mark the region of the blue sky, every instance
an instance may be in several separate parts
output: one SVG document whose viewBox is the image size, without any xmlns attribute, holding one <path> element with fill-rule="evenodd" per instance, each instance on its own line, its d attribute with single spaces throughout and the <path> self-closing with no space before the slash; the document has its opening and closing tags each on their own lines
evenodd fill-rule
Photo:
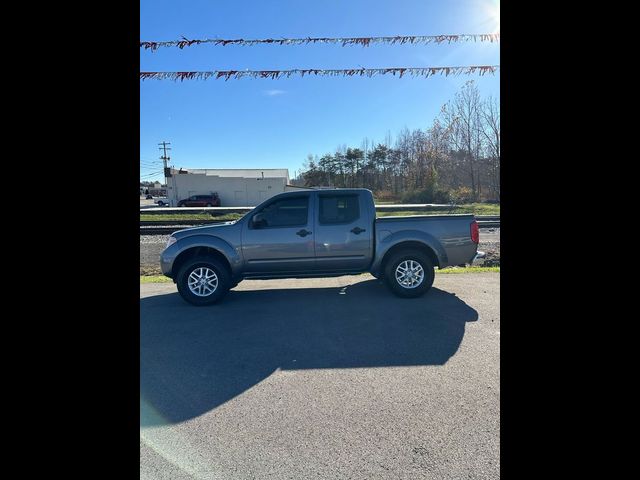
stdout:
<svg viewBox="0 0 640 480">
<path fill-rule="evenodd" d="M 291 176 L 303 166 L 308 154 L 330 153 L 339 145 L 360 146 L 364 137 L 382 142 L 388 131 L 393 136 L 403 128 L 427 128 L 443 106 L 468 79 L 473 79 L 483 95 L 499 97 L 499 70 L 495 75 L 446 77 L 322 77 L 314 78 L 214 80 L 200 81 L 147 80 L 140 83 L 140 152 L 142 180 L 162 180 L 162 175 L 149 175 L 158 170 L 158 142 L 171 142 L 171 163 L 177 167 L 210 168 L 288 168 Z M 174 0 L 141 0 L 140 40 L 149 41 L 177 40 L 183 35 L 188 38 L 225 38 L 336 37 L 489 33 L 498 32 L 499 2 L 495 0 L 393 0 L 328 0 L 312 2 L 301 0 Z M 373 45 L 368 47 L 328 45 L 284 46 L 223 46 L 205 45 L 140 52 L 141 71 L 238 70 L 251 69 L 416 67 L 499 64 L 499 44 L 487 42 L 470 42 L 446 45 Z"/>
</svg>

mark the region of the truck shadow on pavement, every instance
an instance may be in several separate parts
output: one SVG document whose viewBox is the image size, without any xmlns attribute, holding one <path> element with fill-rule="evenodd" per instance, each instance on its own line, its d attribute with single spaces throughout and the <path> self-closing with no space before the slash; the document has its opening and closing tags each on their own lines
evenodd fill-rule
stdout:
<svg viewBox="0 0 640 480">
<path fill-rule="evenodd" d="M 275 290 L 231 291 L 219 304 L 208 307 L 194 307 L 187 304 L 175 293 L 154 296 L 140 299 L 140 381 L 141 428 L 177 423 L 202 415 L 256 385 L 277 370 L 442 365 L 458 350 L 465 331 L 465 323 L 478 320 L 477 312 L 452 294 L 433 288 L 423 297 L 416 299 L 401 299 L 394 296 L 377 280 L 366 280 L 346 287 Z"/>
</svg>

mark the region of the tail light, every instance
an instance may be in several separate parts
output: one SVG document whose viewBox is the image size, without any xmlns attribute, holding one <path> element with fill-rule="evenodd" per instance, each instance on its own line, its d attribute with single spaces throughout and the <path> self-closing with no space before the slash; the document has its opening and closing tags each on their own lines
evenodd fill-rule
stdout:
<svg viewBox="0 0 640 480">
<path fill-rule="evenodd" d="M 478 224 L 476 220 L 473 220 L 470 226 L 471 239 L 474 243 L 478 244 L 479 242 L 479 228 Z"/>
</svg>

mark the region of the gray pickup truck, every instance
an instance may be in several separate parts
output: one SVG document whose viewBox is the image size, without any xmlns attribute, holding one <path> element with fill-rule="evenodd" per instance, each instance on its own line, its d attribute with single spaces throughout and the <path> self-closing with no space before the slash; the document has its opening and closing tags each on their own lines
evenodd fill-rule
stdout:
<svg viewBox="0 0 640 480">
<path fill-rule="evenodd" d="M 173 233 L 161 255 L 161 266 L 163 274 L 173 279 L 181 296 L 188 302 L 195 305 L 213 304 L 243 279 L 303 278 L 336 276 L 369 272 L 377 278 L 383 279 L 392 292 L 401 297 L 419 297 L 431 287 L 434 279 L 434 269 L 468 264 L 485 255 L 477 250 L 479 235 L 478 225 L 473 215 L 404 216 L 377 218 L 372 192 L 366 189 L 318 189 L 282 193 L 268 199 L 238 220 L 218 225 L 189 228 Z"/>
</svg>

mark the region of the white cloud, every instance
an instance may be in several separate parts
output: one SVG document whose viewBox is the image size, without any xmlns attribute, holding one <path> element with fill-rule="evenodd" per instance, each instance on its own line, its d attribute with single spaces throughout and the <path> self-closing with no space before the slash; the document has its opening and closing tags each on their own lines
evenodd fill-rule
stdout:
<svg viewBox="0 0 640 480">
<path fill-rule="evenodd" d="M 282 90 L 274 89 L 270 89 L 272 90 L 268 90 L 264 91 L 264 94 L 270 96 L 274 96 L 281 95 L 286 93 L 286 91 Z"/>
</svg>

